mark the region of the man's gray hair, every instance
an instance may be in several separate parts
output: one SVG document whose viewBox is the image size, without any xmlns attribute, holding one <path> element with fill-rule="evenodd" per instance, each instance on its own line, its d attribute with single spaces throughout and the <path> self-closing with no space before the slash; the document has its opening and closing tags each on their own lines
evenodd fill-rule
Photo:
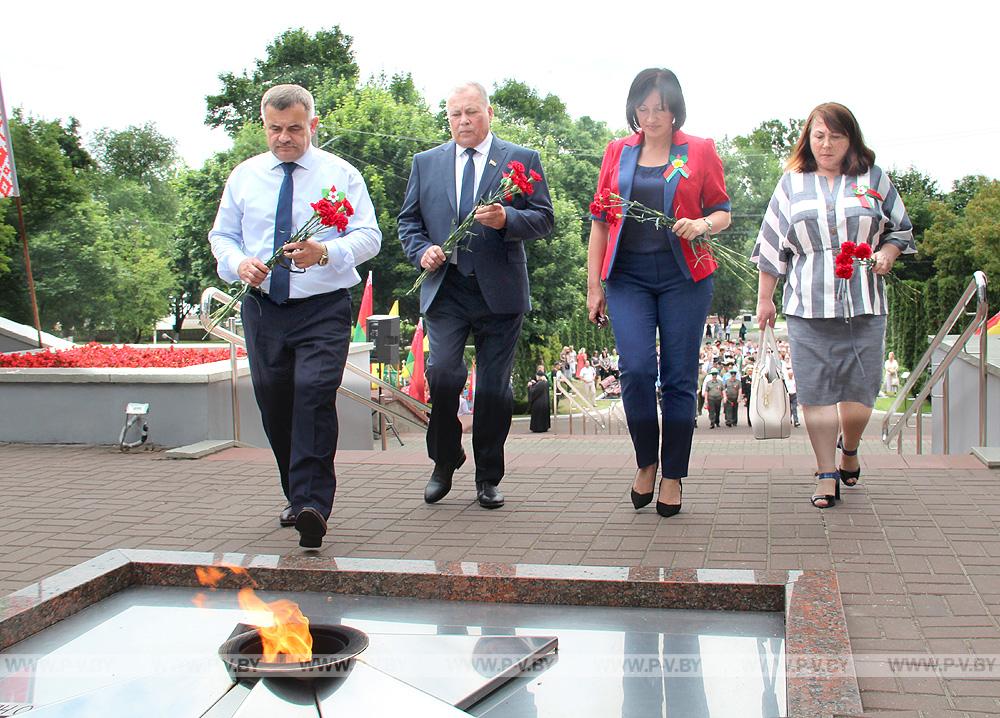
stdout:
<svg viewBox="0 0 1000 718">
<path fill-rule="evenodd" d="M 269 105 L 277 110 L 284 110 L 297 104 L 304 106 L 311 121 L 314 116 L 314 101 L 310 92 L 301 86 L 293 84 L 275 85 L 265 92 L 261 101 L 261 116 L 263 120 L 265 108 Z"/>
<path fill-rule="evenodd" d="M 487 91 L 483 85 L 477 82 L 470 81 L 458 85 L 454 87 L 449 95 L 449 98 L 455 95 L 471 89 L 478 93 L 486 106 L 490 106 L 490 99 Z"/>
</svg>

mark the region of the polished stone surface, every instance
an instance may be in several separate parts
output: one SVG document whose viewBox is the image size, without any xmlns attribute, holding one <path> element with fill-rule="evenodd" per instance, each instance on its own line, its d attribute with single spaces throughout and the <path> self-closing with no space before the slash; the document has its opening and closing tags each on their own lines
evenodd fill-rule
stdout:
<svg viewBox="0 0 1000 718">
<path fill-rule="evenodd" d="M 122 550 L 109 553 L 10 595 L 0 614 L 0 649 L 131 585 L 193 586 L 195 566 L 229 564 L 244 567 L 263 590 L 315 591 L 330 594 L 355 594 L 523 604 L 547 604 L 563 612 L 573 605 L 627 608 L 682 608 L 720 610 L 765 610 L 785 613 L 787 654 L 825 658 L 822 671 L 798 660 L 788 668 L 785 698 L 789 715 L 806 716 L 861 713 L 860 698 L 835 573 L 827 571 L 775 571 L 541 566 L 464 562 L 400 561 Z M 768 649 L 758 655 L 758 663 L 772 660 Z M 241 585 L 235 576 L 223 582 L 229 588 Z M 775 671 L 758 671 L 765 683 Z M 489 709 L 501 710 L 502 701 Z"/>
<path fill-rule="evenodd" d="M 476 715 L 602 718 L 609 716 L 649 715 L 662 703 L 692 718 L 734 715 L 771 717 L 784 714 L 783 619 L 778 613 L 532 606 L 284 592 L 316 623 L 342 623 L 367 632 L 371 643 L 346 676 L 314 681 L 261 681 L 249 691 L 232 691 L 215 651 L 235 624 L 254 616 L 239 609 L 233 590 L 206 591 L 184 588 L 141 587 L 125 590 L 10 648 L 4 658 L 33 657 L 35 664 L 31 694 L 45 716 L 84 715 L 95 705 L 103 716 L 123 715 L 121 707 L 138 703 L 162 705 L 174 716 L 199 716 L 219 698 L 212 716 L 316 716 L 316 706 L 331 712 L 363 709 L 369 715 L 390 715 L 390 707 L 406 706 L 407 715 L 458 715 L 452 705 Z M 503 684 L 546 653 L 550 657 L 510 687 Z M 771 650 L 773 670 L 761 673 L 761 651 Z M 750 704 L 775 707 L 773 711 L 747 711 Z M 561 651 L 552 655 L 558 635 Z M 268 601 L 280 595 L 261 592 Z M 108 683 L 95 690 L 94 680 Z"/>
</svg>

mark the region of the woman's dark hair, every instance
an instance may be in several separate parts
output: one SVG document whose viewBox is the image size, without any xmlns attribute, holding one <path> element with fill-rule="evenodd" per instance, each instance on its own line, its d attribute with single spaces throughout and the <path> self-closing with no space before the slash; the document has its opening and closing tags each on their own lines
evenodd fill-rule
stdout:
<svg viewBox="0 0 1000 718">
<path fill-rule="evenodd" d="M 809 139 L 814 122 L 817 117 L 822 119 L 825 125 L 832 131 L 845 135 L 849 141 L 849 148 L 842 161 L 841 173 L 845 175 L 855 175 L 864 174 L 874 164 L 875 153 L 865 145 L 864 139 L 858 123 L 852 112 L 846 106 L 833 102 L 827 102 L 819 105 L 812 110 L 808 118 L 785 166 L 786 170 L 796 172 L 816 172 L 817 163 L 810 146 Z"/>
<path fill-rule="evenodd" d="M 636 133 L 640 130 L 636 112 L 638 106 L 642 104 L 651 91 L 657 90 L 665 107 L 674 115 L 673 130 L 680 129 L 686 120 L 686 107 L 682 91 L 678 79 L 672 71 L 661 68 L 649 68 L 638 73 L 631 85 L 628 95 L 626 107 L 626 116 L 629 127 Z"/>
</svg>

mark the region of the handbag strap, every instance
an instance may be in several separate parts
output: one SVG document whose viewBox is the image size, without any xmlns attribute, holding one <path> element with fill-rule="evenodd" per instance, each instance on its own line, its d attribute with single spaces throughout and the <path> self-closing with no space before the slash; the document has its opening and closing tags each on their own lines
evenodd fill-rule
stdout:
<svg viewBox="0 0 1000 718">
<path fill-rule="evenodd" d="M 786 385 L 786 377 L 783 370 L 782 372 L 783 364 L 780 359 L 780 353 L 772 325 L 766 325 L 762 335 L 760 352 L 758 359 L 760 370 L 767 377 L 770 373 L 770 368 L 780 378 L 783 385 Z"/>
</svg>

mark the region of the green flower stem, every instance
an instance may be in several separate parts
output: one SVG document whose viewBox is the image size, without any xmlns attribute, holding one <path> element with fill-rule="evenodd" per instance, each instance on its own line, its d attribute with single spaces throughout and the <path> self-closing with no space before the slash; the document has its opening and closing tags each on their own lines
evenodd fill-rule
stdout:
<svg viewBox="0 0 1000 718">
<path fill-rule="evenodd" d="M 311 238 L 321 230 L 322 225 L 320 216 L 314 212 L 313 216 L 283 245 L 273 253 L 265 263 L 269 271 L 273 268 L 276 262 L 282 256 L 286 245 L 307 240 Z M 243 283 L 230 301 L 211 315 L 211 322 L 208 329 L 209 333 L 217 327 L 234 309 L 237 304 L 241 302 L 250 289 L 250 284 Z"/>
<path fill-rule="evenodd" d="M 470 230 L 475 221 L 474 217 L 476 210 L 482 207 L 497 203 L 504 199 L 507 195 L 516 196 L 523 194 L 520 189 L 505 177 L 496 191 L 491 196 L 481 199 L 473 209 L 451 233 L 440 247 L 449 260 L 452 252 L 456 247 L 460 240 L 469 235 L 473 234 Z M 424 269 L 418 277 L 411 288 L 406 292 L 406 296 L 412 294 L 418 290 L 422 284 L 433 271 Z M 440 267 L 433 272 L 440 271 Z"/>
</svg>

